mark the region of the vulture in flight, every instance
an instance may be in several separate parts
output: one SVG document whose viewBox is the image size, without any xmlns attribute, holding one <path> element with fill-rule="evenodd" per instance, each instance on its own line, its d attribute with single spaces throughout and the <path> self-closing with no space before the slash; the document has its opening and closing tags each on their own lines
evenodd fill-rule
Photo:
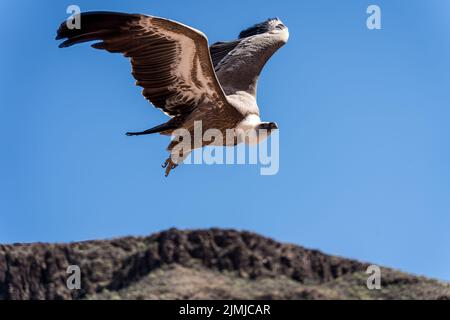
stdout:
<svg viewBox="0 0 450 320">
<path fill-rule="evenodd" d="M 277 18 L 271 19 L 253 26 L 241 32 L 237 40 L 215 43 L 209 47 L 207 37 L 201 32 L 193 28 L 171 20 L 146 15 L 109 12 L 89 12 L 80 14 L 81 28 L 70 28 L 67 22 L 63 22 L 57 31 L 57 40 L 64 39 L 58 47 L 68 47 L 78 43 L 97 41 L 91 47 L 121 54 L 131 59 L 132 74 L 136 80 L 136 85 L 143 87 L 143 96 L 156 107 L 172 118 L 167 122 L 141 132 L 127 132 L 129 136 L 143 135 L 157 133 L 174 136 L 178 129 L 184 129 L 194 137 L 195 122 L 201 121 L 203 132 L 209 129 L 217 129 L 225 135 L 226 130 L 253 130 L 266 132 L 265 137 L 278 128 L 276 122 L 262 122 L 256 100 L 257 82 L 261 71 L 268 59 L 282 46 L 287 42 L 289 35 L 287 27 Z M 193 142 L 188 151 L 178 155 L 175 162 L 174 151 L 180 140 L 173 138 L 168 147 L 170 155 L 163 165 L 166 177 L 193 149 L 213 144 L 208 141 Z M 234 145 L 243 141 L 236 134 L 231 143 L 221 142 L 220 145 Z M 247 144 L 261 141 L 258 134 L 255 142 L 244 140 Z"/>
</svg>

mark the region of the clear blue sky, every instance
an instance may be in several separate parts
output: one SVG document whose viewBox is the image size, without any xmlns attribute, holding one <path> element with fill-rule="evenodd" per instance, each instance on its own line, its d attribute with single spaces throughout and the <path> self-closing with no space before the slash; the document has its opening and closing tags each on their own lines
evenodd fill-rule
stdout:
<svg viewBox="0 0 450 320">
<path fill-rule="evenodd" d="M 0 100 L 0 243 L 46 241 L 70 241 L 148 234 L 172 227 L 183 228 L 225 227 L 254 231 L 285 242 L 291 242 L 330 253 L 395 267 L 410 272 L 450 280 L 450 2 L 441 0 L 428 1 L 296 1 L 177 1 L 30 1 L 1 1 Z M 151 14 L 175 19 L 204 31 L 212 41 L 232 39 L 242 28 L 277 15 L 290 29 L 290 42 L 266 65 L 259 87 L 259 102 L 264 120 L 277 121 L 280 128 L 280 172 L 275 176 L 260 176 L 258 166 L 186 166 L 178 168 L 166 179 L 160 166 L 166 157 L 167 136 L 125 137 L 125 131 L 145 129 L 165 121 L 166 117 L 143 99 L 131 76 L 129 62 L 122 57 L 93 49 L 86 45 L 59 50 L 54 39 L 57 26 L 66 18 L 66 6 L 77 3 L 84 10 L 110 10 Z M 382 11 L 382 31 L 369 31 L 366 27 L 366 9 L 369 4 L 379 4 Z"/>
</svg>

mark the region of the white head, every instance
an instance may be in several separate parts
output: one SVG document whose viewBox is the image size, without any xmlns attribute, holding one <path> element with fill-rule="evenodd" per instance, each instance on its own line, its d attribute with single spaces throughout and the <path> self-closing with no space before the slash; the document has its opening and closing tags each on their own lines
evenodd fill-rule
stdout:
<svg viewBox="0 0 450 320">
<path fill-rule="evenodd" d="M 238 137 L 238 142 L 243 142 L 247 144 L 257 144 L 266 139 L 273 131 L 278 129 L 278 125 L 274 122 L 261 122 L 259 116 L 253 114 L 247 116 L 244 120 L 240 122 L 236 129 Z"/>
</svg>

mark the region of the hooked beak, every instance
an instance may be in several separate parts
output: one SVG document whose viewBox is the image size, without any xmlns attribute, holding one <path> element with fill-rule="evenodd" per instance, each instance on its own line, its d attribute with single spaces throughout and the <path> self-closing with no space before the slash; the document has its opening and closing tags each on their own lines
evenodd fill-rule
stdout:
<svg viewBox="0 0 450 320">
<path fill-rule="evenodd" d="M 271 122 L 269 126 L 269 129 L 272 130 L 278 129 L 278 126 L 276 122 Z"/>
</svg>

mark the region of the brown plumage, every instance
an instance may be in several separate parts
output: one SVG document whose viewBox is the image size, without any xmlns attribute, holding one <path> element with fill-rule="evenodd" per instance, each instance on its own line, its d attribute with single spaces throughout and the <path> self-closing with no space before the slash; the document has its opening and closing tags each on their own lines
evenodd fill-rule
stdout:
<svg viewBox="0 0 450 320">
<path fill-rule="evenodd" d="M 56 39 L 65 39 L 59 47 L 68 47 L 78 43 L 99 40 L 92 47 L 122 54 L 130 59 L 132 67 L 132 74 L 136 80 L 136 84 L 143 87 L 143 96 L 154 105 L 172 118 L 168 122 L 145 131 L 126 133 L 130 135 L 141 135 L 155 133 L 170 135 L 177 129 L 182 128 L 187 129 L 193 135 L 195 121 L 202 121 L 203 131 L 214 128 L 222 132 L 236 127 L 250 115 L 255 115 L 259 118 L 259 112 L 255 100 L 245 96 L 226 96 L 216 74 L 217 68 L 232 50 L 237 48 L 241 41 L 226 43 L 221 47 L 217 44 L 211 48 L 212 62 L 207 39 L 204 34 L 188 26 L 166 19 L 138 14 L 131 14 L 107 12 L 87 12 L 80 15 L 81 29 L 69 29 L 64 21 L 58 29 Z M 166 177 L 177 164 L 169 157 L 166 162 Z M 266 52 L 258 65 L 260 69 L 276 49 L 272 46 L 271 53 Z M 258 33 L 250 28 L 246 39 Z M 176 145 L 173 141 L 168 148 L 170 153 Z M 271 27 L 263 32 L 274 31 Z M 202 141 L 201 146 L 208 144 Z"/>
</svg>

